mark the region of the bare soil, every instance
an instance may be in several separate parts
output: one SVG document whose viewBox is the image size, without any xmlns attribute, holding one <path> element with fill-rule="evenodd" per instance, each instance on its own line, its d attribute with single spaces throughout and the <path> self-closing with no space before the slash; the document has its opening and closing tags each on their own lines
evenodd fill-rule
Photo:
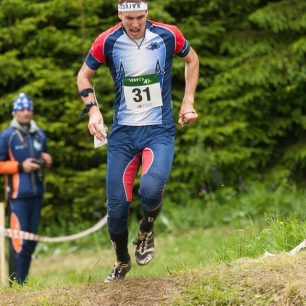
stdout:
<svg viewBox="0 0 306 306">
<path fill-rule="evenodd" d="M 207 305 L 198 303 L 189 298 L 191 286 L 195 287 L 198 295 L 204 295 L 215 286 L 223 286 L 225 291 L 234 288 L 239 291 L 239 302 L 235 303 L 221 304 L 228 305 L 306 305 L 306 252 L 302 252 L 294 256 L 282 254 L 273 257 L 254 259 L 241 259 L 230 264 L 180 273 L 166 277 L 127 278 L 126 280 L 106 285 L 101 283 L 78 285 L 70 285 L 45 289 L 25 287 L 21 289 L 8 288 L 0 290 L 0 305 L 6 306 L 13 305 L 83 305 L 102 305 L 106 306 L 117 305 L 133 305 L 137 306 L 148 305 Z M 213 303 L 212 305 L 222 305 Z"/>
</svg>

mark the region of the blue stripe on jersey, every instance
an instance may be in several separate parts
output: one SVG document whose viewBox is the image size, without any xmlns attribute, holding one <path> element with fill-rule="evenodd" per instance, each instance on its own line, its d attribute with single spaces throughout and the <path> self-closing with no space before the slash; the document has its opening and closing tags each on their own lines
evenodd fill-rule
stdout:
<svg viewBox="0 0 306 306">
<path fill-rule="evenodd" d="M 186 39 L 184 46 L 182 50 L 178 53 L 176 54 L 180 57 L 184 57 L 187 56 L 190 50 L 190 45 L 188 41 Z"/>
<path fill-rule="evenodd" d="M 89 68 L 93 70 L 97 70 L 101 65 L 101 63 L 96 60 L 91 53 L 88 53 L 85 59 L 85 62 Z"/>
</svg>

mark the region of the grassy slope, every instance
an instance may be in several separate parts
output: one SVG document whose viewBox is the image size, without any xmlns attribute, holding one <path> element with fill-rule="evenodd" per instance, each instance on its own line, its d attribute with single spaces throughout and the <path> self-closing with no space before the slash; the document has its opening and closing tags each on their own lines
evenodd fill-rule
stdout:
<svg viewBox="0 0 306 306">
<path fill-rule="evenodd" d="M 254 259 L 241 259 L 230 264 L 226 265 L 221 265 L 214 268 L 204 269 L 181 275 L 180 278 L 185 285 L 182 297 L 178 299 L 175 305 L 280 305 L 306 305 L 306 254 L 302 253 L 297 256 L 292 256 L 283 253 L 274 257 Z"/>
<path fill-rule="evenodd" d="M 276 257 L 264 258 L 255 255 L 257 259 L 246 258 L 237 260 L 227 257 L 235 251 L 237 257 L 246 253 L 239 253 L 236 248 L 242 249 L 244 242 L 246 250 L 250 249 L 253 237 L 250 230 L 244 230 L 244 241 L 237 237 L 237 231 L 222 228 L 211 230 L 197 230 L 170 235 L 157 237 L 157 256 L 147 267 L 140 267 L 135 264 L 125 281 L 109 285 L 104 285 L 103 280 L 109 271 L 113 263 L 113 253 L 111 249 L 95 251 L 67 251 L 66 255 L 56 255 L 34 259 L 32 269 L 32 276 L 30 282 L 22 288 L 2 289 L 1 294 L 0 305 L 172 305 L 303 305 L 306 301 L 306 253 L 302 252 L 296 256 L 290 256 L 284 253 Z M 245 241 L 246 235 L 251 240 Z M 227 246 L 227 240 L 231 246 Z"/>
</svg>

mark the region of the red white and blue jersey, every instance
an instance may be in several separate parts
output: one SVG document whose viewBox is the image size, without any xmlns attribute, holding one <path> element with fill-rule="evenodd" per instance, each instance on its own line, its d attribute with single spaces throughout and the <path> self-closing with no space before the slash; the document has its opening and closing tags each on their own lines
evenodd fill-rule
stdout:
<svg viewBox="0 0 306 306">
<path fill-rule="evenodd" d="M 147 21 L 146 26 L 145 39 L 136 42 L 127 35 L 121 23 L 109 29 L 98 36 L 92 46 L 85 60 L 86 65 L 93 70 L 97 70 L 102 65 L 108 66 L 114 82 L 115 101 L 114 106 L 115 111 L 114 122 L 123 125 L 137 126 L 173 123 L 171 91 L 171 70 L 173 55 L 176 54 L 180 57 L 185 57 L 189 52 L 190 46 L 180 30 L 175 26 L 155 22 L 151 21 Z M 123 79 L 126 77 L 136 77 L 153 74 L 158 75 L 160 83 L 162 100 L 162 106 L 150 108 L 128 109 L 123 88 Z"/>
</svg>

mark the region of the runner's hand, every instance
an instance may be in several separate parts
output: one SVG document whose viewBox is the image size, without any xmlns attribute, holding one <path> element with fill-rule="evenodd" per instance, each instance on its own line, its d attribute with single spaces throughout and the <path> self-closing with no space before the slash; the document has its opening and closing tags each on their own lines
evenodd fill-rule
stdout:
<svg viewBox="0 0 306 306">
<path fill-rule="evenodd" d="M 104 126 L 104 122 L 103 117 L 100 111 L 97 107 L 92 107 L 90 110 L 89 115 L 89 119 L 88 128 L 90 132 L 90 134 L 95 136 L 101 141 L 107 137 L 106 133 L 103 127 Z"/>
<path fill-rule="evenodd" d="M 189 125 L 196 121 L 198 117 L 198 115 L 194 108 L 192 104 L 185 104 L 183 102 L 179 113 L 178 122 L 181 127 L 183 127 L 187 125 Z"/>
</svg>

